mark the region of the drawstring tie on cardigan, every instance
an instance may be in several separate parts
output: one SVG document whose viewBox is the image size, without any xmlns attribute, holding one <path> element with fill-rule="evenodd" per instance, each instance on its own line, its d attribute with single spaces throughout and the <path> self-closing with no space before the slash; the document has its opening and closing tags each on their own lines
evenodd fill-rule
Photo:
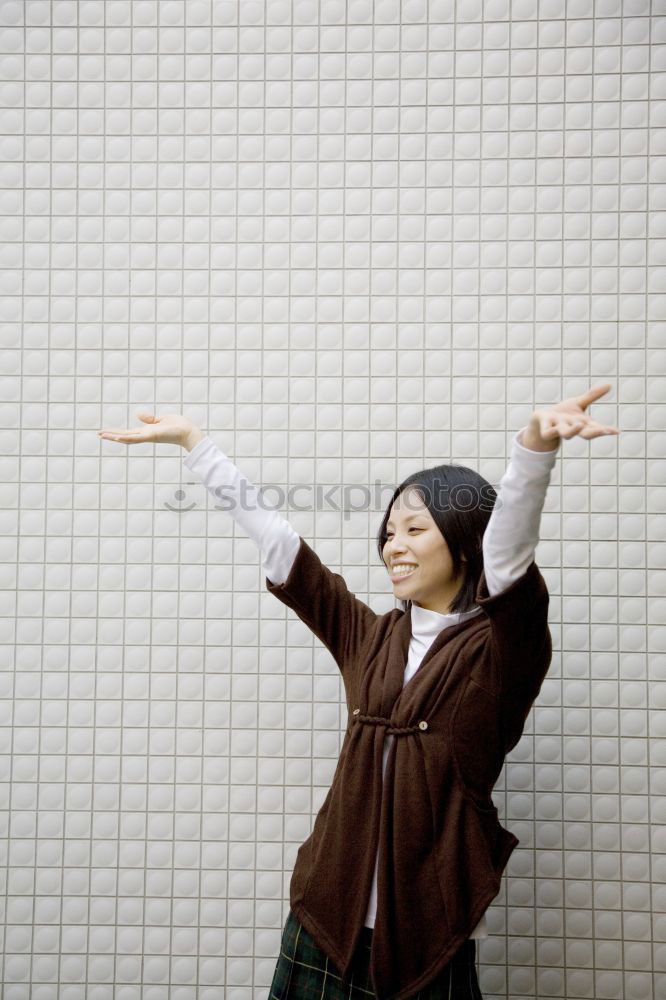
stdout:
<svg viewBox="0 0 666 1000">
<path fill-rule="evenodd" d="M 360 715 L 360 708 L 355 708 L 352 713 L 355 721 L 368 725 L 385 726 L 387 735 L 392 735 L 399 736 L 426 731 L 428 728 L 428 723 L 424 720 L 419 721 L 416 725 L 400 727 L 393 726 L 391 720 L 385 717 L 365 715 Z"/>
</svg>

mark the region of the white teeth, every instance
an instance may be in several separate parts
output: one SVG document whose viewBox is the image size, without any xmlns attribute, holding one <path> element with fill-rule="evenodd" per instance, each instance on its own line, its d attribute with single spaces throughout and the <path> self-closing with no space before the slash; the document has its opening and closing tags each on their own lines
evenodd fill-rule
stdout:
<svg viewBox="0 0 666 1000">
<path fill-rule="evenodd" d="M 392 575 L 406 575 L 412 572 L 417 567 L 414 565 L 400 564 L 393 567 Z"/>
</svg>

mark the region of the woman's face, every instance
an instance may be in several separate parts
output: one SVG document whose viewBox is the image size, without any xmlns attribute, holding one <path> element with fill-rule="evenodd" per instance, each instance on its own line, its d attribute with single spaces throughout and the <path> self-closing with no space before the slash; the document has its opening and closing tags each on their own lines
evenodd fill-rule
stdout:
<svg viewBox="0 0 666 1000">
<path fill-rule="evenodd" d="M 447 614 L 451 604 L 462 584 L 464 573 L 454 580 L 452 561 L 448 546 L 421 497 L 415 489 L 409 488 L 400 493 L 392 506 L 387 525 L 387 538 L 383 551 L 383 557 L 387 566 L 396 597 L 427 609 Z"/>
</svg>

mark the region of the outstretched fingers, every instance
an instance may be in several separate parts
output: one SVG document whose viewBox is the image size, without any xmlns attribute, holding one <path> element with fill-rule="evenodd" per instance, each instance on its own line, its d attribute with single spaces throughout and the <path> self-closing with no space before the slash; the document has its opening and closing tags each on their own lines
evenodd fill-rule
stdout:
<svg viewBox="0 0 666 1000">
<path fill-rule="evenodd" d="M 591 421 L 581 430 L 580 435 L 585 438 L 591 438 L 613 434 L 619 434 L 620 432 L 618 428 L 600 424 L 595 421 Z"/>
<path fill-rule="evenodd" d="M 585 408 L 597 399 L 608 392 L 613 387 L 609 384 L 603 384 L 592 388 L 583 394 L 577 397 L 577 401 L 582 408 Z"/>
<path fill-rule="evenodd" d="M 569 439 L 577 435 L 589 439 L 610 434 L 619 434 L 619 429 L 600 424 L 588 417 L 573 417 L 559 416 L 546 418 L 542 421 L 540 431 L 543 438 L 547 440 L 557 437 Z"/>
<path fill-rule="evenodd" d="M 117 440 L 138 440 L 147 439 L 147 432 L 143 429 L 105 429 L 98 431 L 98 436 L 105 438 L 109 438 Z"/>
</svg>

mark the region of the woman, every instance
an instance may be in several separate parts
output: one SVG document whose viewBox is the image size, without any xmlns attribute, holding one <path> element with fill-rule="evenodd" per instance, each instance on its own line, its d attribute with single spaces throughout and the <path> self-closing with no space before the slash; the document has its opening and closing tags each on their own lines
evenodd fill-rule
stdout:
<svg viewBox="0 0 666 1000">
<path fill-rule="evenodd" d="M 392 1000 L 481 997 L 475 970 L 475 941 L 486 935 L 485 911 L 500 889 L 501 875 L 518 839 L 500 825 L 491 794 L 508 752 L 516 745 L 550 664 L 552 649 L 547 621 L 548 591 L 534 560 L 541 511 L 560 439 L 620 433 L 593 420 L 585 409 L 611 388 L 605 384 L 535 413 L 514 439 L 510 462 L 496 495 L 489 483 L 471 469 L 447 464 L 412 475 L 396 489 L 378 530 L 378 550 L 402 607 L 379 616 L 353 594 L 279 514 L 262 508 L 257 490 L 211 440 L 182 416 L 139 414 L 146 428 L 98 432 L 104 438 L 125 443 L 164 442 L 181 444 L 189 453 L 184 463 L 224 505 L 260 548 L 267 589 L 294 611 L 327 647 L 341 671 L 348 705 L 348 723 L 333 782 L 308 839 L 300 846 L 290 886 L 290 907 L 268 1000 L 371 997 Z"/>
</svg>

